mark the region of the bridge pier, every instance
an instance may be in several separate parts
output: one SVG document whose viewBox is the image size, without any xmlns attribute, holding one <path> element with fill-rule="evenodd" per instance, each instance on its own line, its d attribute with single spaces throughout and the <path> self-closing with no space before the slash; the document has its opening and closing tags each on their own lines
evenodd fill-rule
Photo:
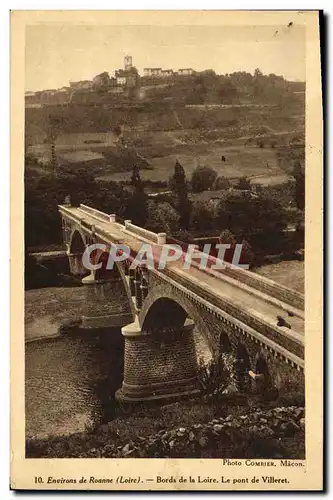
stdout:
<svg viewBox="0 0 333 500">
<path fill-rule="evenodd" d="M 193 332 L 194 323 L 187 319 L 184 326 L 174 327 L 165 332 L 143 332 L 137 320 L 121 329 L 125 340 L 124 380 L 121 388 L 116 394 L 117 399 L 123 402 L 139 402 L 175 398 L 181 396 L 194 394 L 199 392 L 197 377 L 197 362 L 194 343 Z"/>
<path fill-rule="evenodd" d="M 121 278 L 117 276 L 109 279 L 96 279 L 95 272 L 91 270 L 91 274 L 81 280 L 85 288 L 85 301 L 82 318 L 82 328 L 91 328 L 122 327 L 134 319 L 129 304 L 128 297 Z"/>
<path fill-rule="evenodd" d="M 83 253 L 73 253 L 67 252 L 67 255 L 69 263 L 69 268 L 72 275 L 80 276 L 84 276 L 87 272 L 87 270 L 84 266 L 82 262 L 82 257 Z"/>
</svg>

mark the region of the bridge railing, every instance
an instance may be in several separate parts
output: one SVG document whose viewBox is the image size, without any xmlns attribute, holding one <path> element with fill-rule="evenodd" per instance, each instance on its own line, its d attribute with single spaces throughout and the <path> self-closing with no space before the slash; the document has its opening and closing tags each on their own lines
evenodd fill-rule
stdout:
<svg viewBox="0 0 333 500">
<path fill-rule="evenodd" d="M 166 234 L 164 233 L 155 233 L 153 232 L 136 225 L 131 223 L 131 221 L 125 221 L 125 230 L 126 232 L 134 234 L 144 239 L 155 243 L 160 245 L 161 244 L 165 244 L 166 240 Z"/>
<path fill-rule="evenodd" d="M 304 309 L 304 297 L 296 291 L 263 277 L 245 269 L 239 269 L 226 265 L 226 268 L 222 271 L 229 277 L 240 280 L 247 285 L 272 296 L 299 309 Z"/>
<path fill-rule="evenodd" d="M 248 312 L 239 308 L 230 302 L 214 294 L 207 289 L 193 282 L 193 280 L 187 279 L 181 276 L 170 269 L 166 268 L 164 271 L 171 279 L 174 278 L 177 282 L 208 302 L 220 308 L 227 313 L 268 338 L 277 344 L 281 346 L 302 359 L 304 359 L 304 341 L 302 336 L 296 332 L 283 330 L 279 327 L 276 327 L 261 319 L 260 320 Z"/>
<path fill-rule="evenodd" d="M 261 292 L 274 297 L 279 300 L 296 308 L 304 310 L 304 296 L 298 292 L 271 280 L 265 277 L 248 270 L 233 266 L 229 262 L 223 261 L 225 268 L 217 271 L 248 286 Z M 209 256 L 207 261 L 211 264 L 215 264 L 218 259 L 213 256 Z M 197 255 L 199 258 L 202 252 L 198 251 Z"/>
<path fill-rule="evenodd" d="M 80 207 L 83 211 L 88 213 L 88 214 L 93 216 L 106 222 L 109 222 L 110 220 L 110 216 L 107 214 L 98 210 L 83 204 L 80 204 Z"/>
<path fill-rule="evenodd" d="M 125 226 L 126 232 L 132 233 L 138 236 L 153 242 L 158 243 L 160 242 L 160 235 L 163 233 L 155 233 L 134 224 L 129 220 L 125 220 L 115 215 L 114 218 L 114 222 Z M 110 222 L 110 215 L 104 213 L 98 210 L 83 204 L 80 204 L 80 208 L 84 211 L 93 216 L 103 221 Z"/>
</svg>

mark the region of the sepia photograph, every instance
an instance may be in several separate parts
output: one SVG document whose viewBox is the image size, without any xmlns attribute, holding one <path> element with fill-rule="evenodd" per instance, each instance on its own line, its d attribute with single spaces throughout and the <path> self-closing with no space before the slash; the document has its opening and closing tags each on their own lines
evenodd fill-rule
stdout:
<svg viewBox="0 0 333 500">
<path fill-rule="evenodd" d="M 320 227 L 322 215 L 313 198 L 321 195 L 322 157 L 320 132 L 322 128 L 319 37 L 318 12 L 189 12 L 182 15 L 170 12 L 104 12 L 104 19 L 55 11 L 49 22 L 45 11 L 36 11 L 36 18 L 24 20 L 24 30 L 20 30 L 20 122 L 22 126 L 19 156 L 21 165 L 22 229 L 22 333 L 15 332 L 21 358 L 20 415 L 12 418 L 24 428 L 22 461 L 37 468 L 46 459 L 116 459 L 122 470 L 80 472 L 57 473 L 55 468 L 29 476 L 28 488 L 161 489 L 294 489 L 287 475 L 298 472 L 298 488 L 316 451 L 307 445 L 308 411 L 320 412 L 322 395 L 319 386 L 317 407 L 306 393 L 308 363 L 321 378 L 320 256 L 317 252 L 319 274 L 312 282 L 317 321 L 309 319 L 305 292 L 311 281 L 305 269 L 310 221 Z M 320 87 L 309 84 L 309 46 L 313 41 L 317 63 L 312 72 Z M 319 102 L 318 113 L 309 122 L 308 101 L 310 95 Z M 162 459 L 153 471 L 148 464 L 136 470 L 139 459 Z M 171 467 L 173 460 L 188 459 L 185 472 Z M 13 11 L 12 30 L 19 25 L 24 13 Z M 318 338 L 312 360 L 306 340 Z M 319 135 L 308 142 L 310 122 Z M 317 185 L 308 171 L 317 166 Z"/>
</svg>

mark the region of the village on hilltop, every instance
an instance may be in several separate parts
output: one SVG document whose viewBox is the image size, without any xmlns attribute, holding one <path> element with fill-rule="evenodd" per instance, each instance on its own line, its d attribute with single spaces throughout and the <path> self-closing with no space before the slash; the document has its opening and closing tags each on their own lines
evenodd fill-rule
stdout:
<svg viewBox="0 0 333 500">
<path fill-rule="evenodd" d="M 164 69 L 160 67 L 144 68 L 142 77 L 132 62 L 132 56 L 124 56 L 124 67 L 114 71 L 114 76 L 105 71 L 97 75 L 91 80 L 70 81 L 68 86 L 57 89 L 48 89 L 34 92 L 28 91 L 25 93 L 26 105 L 31 105 L 51 99 L 56 104 L 60 104 L 66 101 L 72 101 L 73 98 L 79 98 L 80 102 L 86 93 L 99 92 L 106 92 L 109 94 L 129 96 L 134 94 L 139 98 L 144 96 L 145 92 L 144 85 L 155 85 L 166 79 L 178 77 L 191 76 L 197 73 L 191 68 L 181 68 L 176 71 L 172 69 Z"/>
</svg>

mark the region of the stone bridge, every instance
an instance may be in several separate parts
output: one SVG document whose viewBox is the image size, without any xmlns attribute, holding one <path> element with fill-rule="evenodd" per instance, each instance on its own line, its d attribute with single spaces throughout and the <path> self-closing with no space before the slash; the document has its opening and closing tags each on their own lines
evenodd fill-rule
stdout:
<svg viewBox="0 0 333 500">
<path fill-rule="evenodd" d="M 59 209 L 62 218 L 63 236 L 72 274 L 81 275 L 87 293 L 81 325 L 86 329 L 120 327 L 125 340 L 124 378 L 122 387 L 117 394 L 118 398 L 126 402 L 145 401 L 194 393 L 199 390 L 198 371 L 193 332 L 194 326 L 204 338 L 215 359 L 222 359 L 230 374 L 230 380 L 239 391 L 262 391 L 272 387 L 284 392 L 292 391 L 304 392 L 304 296 L 294 291 L 254 273 L 225 263 L 226 267 L 222 270 L 208 270 L 193 266 L 186 271 L 180 261 L 168 262 L 164 269 L 148 269 L 142 265 L 132 269 L 130 258 L 116 264 L 112 270 L 103 268 L 90 272 L 82 265 L 82 255 L 87 246 L 94 243 L 104 243 L 110 248 L 117 244 L 127 245 L 135 255 L 144 243 L 148 243 L 159 249 L 169 242 L 165 233 L 156 234 L 134 225 L 130 221 L 116 222 L 116 215 L 109 215 L 84 205 L 79 206 L 61 205 Z M 278 326 L 277 316 L 285 319 L 287 326 Z"/>
</svg>

